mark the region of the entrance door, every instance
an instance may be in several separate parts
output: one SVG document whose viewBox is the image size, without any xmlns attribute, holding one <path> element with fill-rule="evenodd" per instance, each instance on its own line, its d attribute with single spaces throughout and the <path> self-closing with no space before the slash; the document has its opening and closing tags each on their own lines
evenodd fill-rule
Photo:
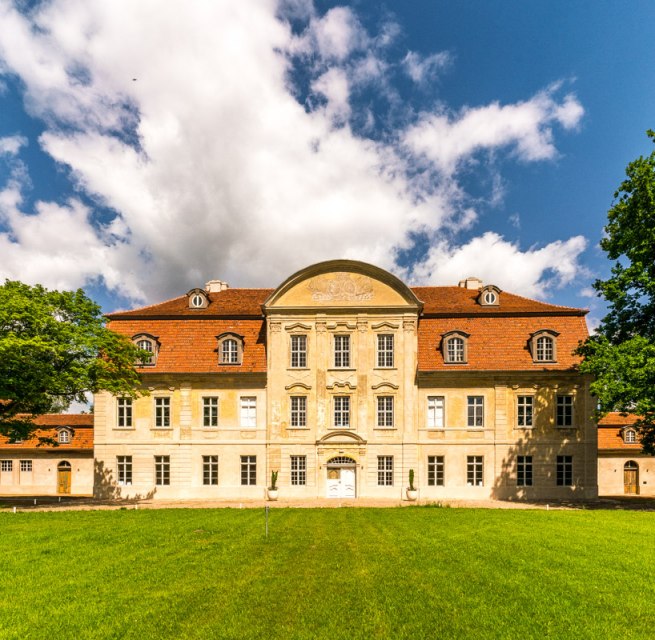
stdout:
<svg viewBox="0 0 655 640">
<path fill-rule="evenodd" d="M 71 494 L 71 467 L 70 463 L 64 461 L 64 462 L 59 463 L 57 470 L 57 490 L 59 494 Z"/>
<path fill-rule="evenodd" d="M 624 493 L 635 495 L 639 493 L 638 476 L 638 464 L 633 461 L 628 461 L 624 466 Z"/>
<path fill-rule="evenodd" d="M 340 467 L 342 468 L 327 468 L 327 498 L 356 498 L 356 472 L 354 468 Z"/>
</svg>

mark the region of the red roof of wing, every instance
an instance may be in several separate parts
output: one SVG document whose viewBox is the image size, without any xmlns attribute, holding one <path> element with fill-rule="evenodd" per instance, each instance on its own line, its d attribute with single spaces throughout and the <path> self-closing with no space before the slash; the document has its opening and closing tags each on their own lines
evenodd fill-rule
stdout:
<svg viewBox="0 0 655 640">
<path fill-rule="evenodd" d="M 93 450 L 94 439 L 93 430 L 94 418 L 93 414 L 45 414 L 34 419 L 34 424 L 40 427 L 33 432 L 32 437 L 19 443 L 10 443 L 6 436 L 0 435 L 0 448 L 7 450 L 19 449 L 32 449 L 37 448 L 45 450 Z M 39 437 L 47 437 L 56 440 L 61 427 L 71 427 L 71 442 L 64 444 L 59 444 L 55 447 L 51 445 L 40 445 Z"/>
<path fill-rule="evenodd" d="M 625 443 L 623 436 L 625 427 L 632 425 L 639 417 L 633 414 L 622 414 L 618 412 L 610 412 L 598 421 L 598 447 L 599 451 L 608 450 L 622 450 L 635 452 L 639 452 L 641 449 L 638 433 L 636 443 Z"/>
<path fill-rule="evenodd" d="M 609 412 L 598 421 L 598 427 L 617 426 L 626 426 L 634 424 L 638 418 L 638 416 L 634 414 L 623 414 L 619 412 Z"/>
<path fill-rule="evenodd" d="M 580 363 L 580 358 L 572 354 L 579 342 L 585 339 L 588 334 L 584 317 L 579 315 L 566 315 L 562 316 L 482 317 L 422 318 L 419 322 L 418 335 L 418 371 L 448 370 L 452 372 L 470 370 L 567 370 Z M 531 334 L 542 329 L 551 329 L 559 332 L 556 345 L 557 363 L 535 363 L 529 348 Z M 463 331 L 471 336 L 467 339 L 467 364 L 445 364 L 441 349 L 442 335 L 451 331 Z"/>
</svg>

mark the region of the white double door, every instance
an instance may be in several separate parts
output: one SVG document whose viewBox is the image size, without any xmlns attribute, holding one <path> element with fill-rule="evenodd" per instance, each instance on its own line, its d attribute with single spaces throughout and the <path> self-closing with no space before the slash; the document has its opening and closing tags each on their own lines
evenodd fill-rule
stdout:
<svg viewBox="0 0 655 640">
<path fill-rule="evenodd" d="M 354 468 L 328 468 L 327 493 L 327 498 L 354 498 L 356 495 L 356 472 Z"/>
</svg>

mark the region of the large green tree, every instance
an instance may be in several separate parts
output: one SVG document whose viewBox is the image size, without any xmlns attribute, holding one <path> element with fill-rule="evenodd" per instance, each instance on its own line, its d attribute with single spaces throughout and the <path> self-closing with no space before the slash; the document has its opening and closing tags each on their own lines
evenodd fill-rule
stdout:
<svg viewBox="0 0 655 640">
<path fill-rule="evenodd" d="M 608 303 L 609 311 L 599 327 L 598 335 L 593 336 L 578 350 L 585 357 L 581 370 L 595 376 L 591 391 L 598 397 L 601 412 L 616 411 L 635 413 L 641 417 L 638 423 L 644 451 L 655 455 L 655 151 L 646 157 L 640 157 L 627 166 L 625 179 L 614 194 L 614 203 L 608 213 L 608 220 L 601 246 L 611 260 L 615 261 L 609 279 L 595 281 L 594 288 Z M 648 130 L 647 135 L 655 143 L 655 132 Z"/>
<path fill-rule="evenodd" d="M 55 412 L 75 401 L 85 402 L 85 393 L 107 390 L 113 393 L 134 396 L 138 394 L 139 377 L 133 365 L 142 352 L 127 339 L 107 329 L 100 307 L 86 296 L 83 291 L 51 291 L 39 285 L 31 286 L 15 281 L 6 281 L 0 288 L 0 433 L 15 439 L 27 437 L 34 429 L 33 418 L 44 413 Z"/>
</svg>

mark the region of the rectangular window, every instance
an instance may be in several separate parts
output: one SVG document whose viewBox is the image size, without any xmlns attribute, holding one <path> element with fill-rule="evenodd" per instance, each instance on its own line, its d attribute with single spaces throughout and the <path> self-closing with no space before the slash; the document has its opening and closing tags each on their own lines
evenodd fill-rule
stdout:
<svg viewBox="0 0 655 640">
<path fill-rule="evenodd" d="M 241 456 L 241 485 L 256 485 L 256 456 L 250 455 Z"/>
<path fill-rule="evenodd" d="M 337 368 L 346 368 L 350 367 L 350 335 L 336 335 L 334 338 L 334 366 Z"/>
<path fill-rule="evenodd" d="M 132 419 L 132 398 L 117 398 L 117 423 L 118 427 L 126 428 L 130 428 L 133 426 Z"/>
<path fill-rule="evenodd" d="M 203 462 L 203 485 L 218 485 L 218 455 L 210 455 L 208 456 L 202 456 Z"/>
<path fill-rule="evenodd" d="M 20 463 L 20 469 L 21 473 L 31 473 L 32 471 L 32 460 L 21 460 Z"/>
<path fill-rule="evenodd" d="M 350 396 L 334 396 L 334 427 L 343 427 L 347 428 L 350 427 Z"/>
<path fill-rule="evenodd" d="M 254 428 L 256 427 L 256 397 L 241 397 L 240 421 L 241 427 Z"/>
<path fill-rule="evenodd" d="M 306 417 L 307 413 L 306 409 L 307 403 L 307 396 L 291 396 L 291 418 L 290 422 L 292 427 L 306 427 L 307 422 Z"/>
<path fill-rule="evenodd" d="M 428 486 L 444 486 L 444 456 L 428 456 Z"/>
<path fill-rule="evenodd" d="M 572 486 L 573 474 L 573 467 L 572 456 L 568 455 L 557 456 L 557 476 L 556 480 L 558 486 Z"/>
<path fill-rule="evenodd" d="M 118 484 L 124 486 L 128 486 L 132 484 L 132 456 L 117 456 L 117 476 Z"/>
<path fill-rule="evenodd" d="M 170 456 L 155 456 L 155 484 L 159 486 L 170 485 Z"/>
<path fill-rule="evenodd" d="M 307 336 L 303 335 L 291 335 L 291 367 L 296 368 L 307 368 Z"/>
<path fill-rule="evenodd" d="M 517 426 L 522 427 L 533 427 L 533 404 L 534 400 L 533 396 L 518 396 L 517 401 Z"/>
<path fill-rule="evenodd" d="M 468 411 L 467 416 L 467 427 L 484 427 L 484 396 L 467 396 L 467 402 Z"/>
<path fill-rule="evenodd" d="M 483 486 L 483 456 L 467 456 L 467 486 Z"/>
<path fill-rule="evenodd" d="M 0 471 L 5 472 L 11 472 L 13 469 L 13 461 L 11 460 L 4 460 L 0 461 Z"/>
<path fill-rule="evenodd" d="M 219 401 L 218 397 L 203 397 L 203 427 L 218 427 L 218 415 Z"/>
<path fill-rule="evenodd" d="M 394 367 L 394 336 L 391 334 L 383 334 L 377 336 L 377 367 Z"/>
<path fill-rule="evenodd" d="M 159 397 L 155 399 L 155 426 L 161 428 L 170 427 L 170 397 Z"/>
<path fill-rule="evenodd" d="M 379 396 L 377 399 L 377 427 L 394 427 L 394 400 L 393 396 Z"/>
<path fill-rule="evenodd" d="M 306 456 L 291 456 L 291 485 L 295 486 L 306 485 Z"/>
<path fill-rule="evenodd" d="M 557 395 L 556 421 L 557 427 L 569 427 L 573 425 L 573 396 L 569 395 Z"/>
<path fill-rule="evenodd" d="M 533 486 L 533 467 L 532 456 L 517 456 L 517 486 Z"/>
<path fill-rule="evenodd" d="M 378 486 L 393 486 L 393 456 L 378 456 Z"/>
<path fill-rule="evenodd" d="M 445 425 L 445 398 L 442 396 L 428 396 L 428 411 L 427 424 L 428 428 L 443 428 Z"/>
</svg>

